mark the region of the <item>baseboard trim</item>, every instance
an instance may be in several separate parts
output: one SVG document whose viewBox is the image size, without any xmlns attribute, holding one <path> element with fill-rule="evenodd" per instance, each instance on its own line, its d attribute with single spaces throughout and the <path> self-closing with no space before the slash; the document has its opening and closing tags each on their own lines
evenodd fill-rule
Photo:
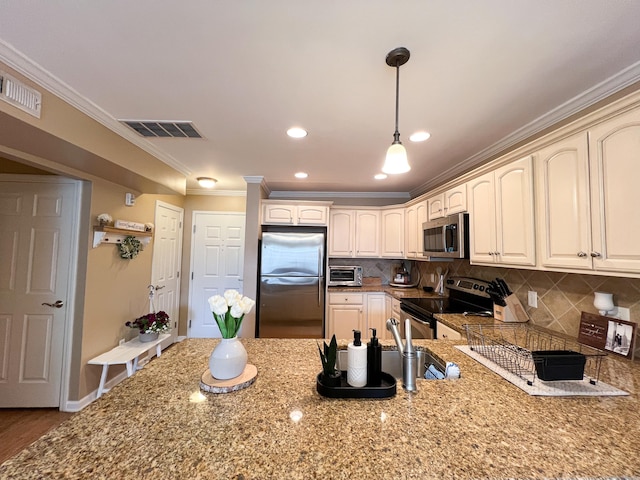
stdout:
<svg viewBox="0 0 640 480">
<path fill-rule="evenodd" d="M 78 401 L 72 401 L 70 400 L 66 401 L 64 405 L 61 405 L 60 410 L 66 412 L 78 412 L 80 411 L 97 399 L 97 389 L 96 389 Z M 127 372 L 123 371 L 110 380 L 106 382 L 104 394 L 112 388 L 127 378 Z"/>
</svg>

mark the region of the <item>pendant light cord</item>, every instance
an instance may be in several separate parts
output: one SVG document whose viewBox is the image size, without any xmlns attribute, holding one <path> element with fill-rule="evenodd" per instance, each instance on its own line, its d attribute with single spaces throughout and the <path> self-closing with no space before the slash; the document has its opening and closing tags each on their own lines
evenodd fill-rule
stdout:
<svg viewBox="0 0 640 480">
<path fill-rule="evenodd" d="M 396 94 L 395 117 L 395 122 L 394 143 L 400 143 L 400 136 L 398 128 L 399 108 L 399 69 L 400 69 L 399 65 L 396 65 Z"/>
</svg>

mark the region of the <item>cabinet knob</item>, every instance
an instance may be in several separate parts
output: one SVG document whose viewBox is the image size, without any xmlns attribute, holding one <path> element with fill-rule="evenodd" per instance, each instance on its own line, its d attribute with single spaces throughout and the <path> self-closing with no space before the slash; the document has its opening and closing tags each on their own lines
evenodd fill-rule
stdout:
<svg viewBox="0 0 640 480">
<path fill-rule="evenodd" d="M 577 256 L 581 258 L 587 257 L 587 253 L 586 253 L 582 251 L 581 251 L 577 253 Z"/>
<path fill-rule="evenodd" d="M 602 256 L 601 253 L 597 252 L 591 252 L 591 257 L 596 258 L 600 258 Z"/>
<path fill-rule="evenodd" d="M 494 255 L 499 256 L 500 254 L 500 252 L 496 252 L 498 251 L 494 252 Z"/>
<path fill-rule="evenodd" d="M 487 253 L 491 256 L 495 255 L 494 254 L 494 252 L 491 252 L 491 251 Z"/>
</svg>

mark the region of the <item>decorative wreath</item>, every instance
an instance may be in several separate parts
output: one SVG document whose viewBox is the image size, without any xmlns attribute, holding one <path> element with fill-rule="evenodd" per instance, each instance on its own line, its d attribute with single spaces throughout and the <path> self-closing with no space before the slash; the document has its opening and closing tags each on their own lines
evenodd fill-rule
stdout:
<svg viewBox="0 0 640 480">
<path fill-rule="evenodd" d="M 142 247 L 141 242 L 133 236 L 127 235 L 119 245 L 119 249 L 121 258 L 126 259 L 132 259 L 136 257 L 139 253 Z"/>
</svg>

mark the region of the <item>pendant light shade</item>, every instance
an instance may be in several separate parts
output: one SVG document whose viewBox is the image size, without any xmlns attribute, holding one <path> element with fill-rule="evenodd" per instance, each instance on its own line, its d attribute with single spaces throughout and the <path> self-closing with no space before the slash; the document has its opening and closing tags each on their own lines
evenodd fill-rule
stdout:
<svg viewBox="0 0 640 480">
<path fill-rule="evenodd" d="M 404 64 L 409 60 L 410 54 L 409 50 L 403 47 L 399 47 L 389 52 L 386 58 L 386 64 L 396 68 L 395 127 L 394 136 L 394 141 L 387 151 L 385 162 L 382 168 L 382 172 L 389 174 L 399 174 L 408 172 L 410 168 L 408 161 L 406 150 L 400 141 L 400 135 L 398 129 L 398 119 L 399 87 L 399 67 Z"/>
</svg>

